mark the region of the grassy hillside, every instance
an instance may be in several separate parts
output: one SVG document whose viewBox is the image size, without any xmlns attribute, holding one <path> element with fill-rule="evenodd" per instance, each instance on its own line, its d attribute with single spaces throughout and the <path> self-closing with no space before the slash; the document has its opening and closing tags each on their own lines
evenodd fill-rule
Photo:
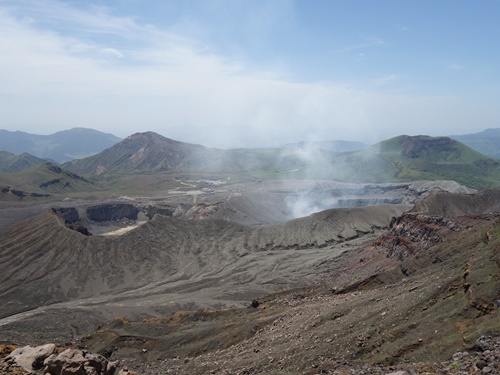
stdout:
<svg viewBox="0 0 500 375">
<path fill-rule="evenodd" d="M 94 156 L 64 164 L 63 167 L 75 173 L 105 182 L 110 185 L 120 179 L 120 185 L 127 184 L 138 185 L 132 181 L 140 174 L 144 180 L 154 176 L 155 182 L 161 184 L 174 177 L 184 179 L 215 179 L 231 177 L 232 181 L 255 179 L 326 179 L 355 182 L 406 182 L 420 180 L 452 180 L 472 188 L 493 188 L 500 187 L 500 161 L 488 157 L 451 138 L 445 137 L 415 136 L 400 136 L 384 141 L 360 151 L 339 154 L 323 150 L 273 149 L 244 149 L 220 150 L 175 141 L 151 132 L 134 134 L 116 145 Z"/>
<path fill-rule="evenodd" d="M 20 155 L 16 155 L 9 152 L 4 151 L 0 151 L 0 173 L 18 172 L 36 165 L 46 163 L 46 161 L 26 153 Z"/>
<path fill-rule="evenodd" d="M 173 173 L 177 175 L 195 175 L 199 177 L 216 176 L 234 176 L 243 175 L 261 177 L 270 176 L 280 171 L 306 166 L 305 162 L 300 154 L 296 150 L 286 149 L 243 149 L 225 150 L 213 149 L 198 145 L 184 143 L 169 139 L 151 132 L 134 134 L 116 145 L 94 156 L 70 162 L 63 165 L 67 169 L 79 174 L 90 176 L 100 176 L 100 178 L 115 177 L 126 175 L 168 173 Z"/>
<path fill-rule="evenodd" d="M 50 163 L 46 163 L 15 173 L 6 173 L 0 174 L 0 198 L 9 200 L 14 199 L 25 199 L 32 197 L 49 196 L 53 194 L 66 194 L 87 192 L 91 192 L 98 189 L 97 185 L 78 175 L 67 171 Z"/>
<path fill-rule="evenodd" d="M 187 144 L 166 138 L 152 132 L 138 133 L 130 136 L 121 142 L 93 156 L 78 160 L 74 160 L 63 165 L 67 169 L 83 175 L 108 175 L 144 173 L 151 173 L 171 170 L 184 161 L 187 156 L 207 149 L 203 146 Z"/>
<path fill-rule="evenodd" d="M 340 157 L 333 163 L 336 167 L 335 173 L 343 179 L 360 181 L 387 182 L 425 180 L 454 180 L 469 187 L 478 188 L 496 187 L 500 186 L 499 161 L 483 155 L 459 142 L 447 137 L 411 136 L 400 136 L 379 143 L 365 150 Z"/>
<path fill-rule="evenodd" d="M 459 142 L 447 137 L 413 136 L 400 136 L 379 143 L 360 151 L 337 154 L 321 150 L 301 151 L 281 150 L 265 154 L 267 162 L 260 165 L 267 168 L 261 170 L 261 177 L 269 176 L 273 178 L 326 179 L 355 182 L 405 182 L 421 180 L 453 180 L 470 187 L 477 188 L 491 188 L 500 186 L 500 161 L 487 157 Z M 249 156 L 247 149 L 244 155 Z"/>
</svg>

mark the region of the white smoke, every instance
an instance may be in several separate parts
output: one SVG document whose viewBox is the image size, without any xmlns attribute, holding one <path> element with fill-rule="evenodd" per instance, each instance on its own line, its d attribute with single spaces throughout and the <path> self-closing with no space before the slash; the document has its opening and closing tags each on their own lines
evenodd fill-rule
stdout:
<svg viewBox="0 0 500 375">
<path fill-rule="evenodd" d="M 304 191 L 289 195 L 285 200 L 291 216 L 294 218 L 299 218 L 308 216 L 314 213 L 338 207 L 338 199 L 330 194 L 328 190 L 324 191 L 320 191 L 317 189 L 313 189 Z"/>
</svg>

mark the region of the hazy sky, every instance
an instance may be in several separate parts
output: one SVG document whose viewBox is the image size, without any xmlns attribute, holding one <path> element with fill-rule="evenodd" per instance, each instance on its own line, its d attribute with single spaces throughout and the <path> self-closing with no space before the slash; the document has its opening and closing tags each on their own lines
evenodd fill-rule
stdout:
<svg viewBox="0 0 500 375">
<path fill-rule="evenodd" d="M 0 128 L 46 134 L 75 127 L 87 127 L 125 137 L 133 133 L 151 130 L 178 140 L 218 147 L 253 146 L 273 146 L 304 140 L 356 140 L 371 142 L 402 134 L 446 135 L 472 133 L 500 125 L 500 1 L 496 0 L 183 0 L 66 0 L 0 0 Z"/>
</svg>

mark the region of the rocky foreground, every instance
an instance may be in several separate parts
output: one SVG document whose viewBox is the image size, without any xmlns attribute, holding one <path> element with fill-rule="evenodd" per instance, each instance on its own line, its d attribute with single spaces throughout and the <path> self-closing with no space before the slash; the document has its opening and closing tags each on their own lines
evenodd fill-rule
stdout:
<svg viewBox="0 0 500 375">
<path fill-rule="evenodd" d="M 82 375 L 125 375 L 148 374 L 188 374 L 174 367 L 167 369 L 154 363 L 148 364 L 137 372 L 130 370 L 125 363 L 109 361 L 103 356 L 75 348 L 58 347 L 52 343 L 36 347 L 28 347 L 17 348 L 12 345 L 0 345 L 0 374 L 8 374 L 13 375 L 22 374 L 67 375 L 75 374 Z M 408 363 L 392 366 L 359 364 L 343 360 L 320 366 L 312 364 L 310 372 L 305 370 L 304 374 L 360 375 L 379 374 L 387 375 L 448 374 L 489 374 L 494 375 L 500 373 L 500 337 L 481 336 L 471 350 L 456 352 L 450 360 L 437 363 Z M 219 373 L 228 375 L 233 374 L 256 374 L 261 373 L 252 368 L 246 368 L 238 371 L 223 370 L 219 372 L 211 371 L 211 374 Z M 179 361 L 189 362 L 189 358 L 179 359 Z M 212 359 L 217 362 L 217 357 Z"/>
</svg>

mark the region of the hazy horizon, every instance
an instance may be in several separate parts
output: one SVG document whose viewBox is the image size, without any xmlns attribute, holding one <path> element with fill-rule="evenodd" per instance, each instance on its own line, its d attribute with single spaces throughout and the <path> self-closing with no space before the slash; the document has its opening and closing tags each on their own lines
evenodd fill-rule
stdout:
<svg viewBox="0 0 500 375">
<path fill-rule="evenodd" d="M 282 144 L 274 146 L 266 146 L 269 147 L 281 147 L 293 144 L 307 143 L 312 142 L 334 142 L 338 141 L 343 142 L 364 143 L 369 146 L 378 143 L 378 142 L 387 140 L 394 137 L 409 135 L 401 133 L 390 137 L 369 143 L 354 139 L 349 140 L 343 139 L 327 139 L 312 141 L 299 141 L 286 144 Z M 56 133 L 68 131 L 76 129 L 83 129 L 101 132 L 100 130 L 92 128 L 82 127 L 76 127 L 74 128 L 64 129 L 53 132 L 44 133 L 36 132 L 27 132 L 20 130 L 16 130 L 0 129 L 0 131 L 7 130 L 7 131 L 20 132 L 40 136 L 50 136 Z M 169 135 L 156 132 L 154 132 L 164 137 L 178 141 L 188 143 L 195 143 L 207 147 L 212 147 L 224 149 L 231 149 L 231 146 L 222 147 L 218 147 L 205 144 L 202 142 L 192 142 L 188 140 L 182 140 L 170 137 Z M 474 133 L 453 134 L 441 135 L 451 137 L 475 134 L 490 130 L 500 130 L 500 128 L 490 128 L 486 129 L 481 129 Z M 152 132 L 149 130 L 143 130 L 141 131 L 132 133 L 122 137 L 120 137 L 115 134 L 107 132 L 102 132 L 103 133 L 124 139 L 138 133 Z M 258 145 L 246 146 L 248 148 L 265 148 L 266 145 Z M 415 136 L 426 136 L 429 134 L 415 134 Z M 233 147 L 237 149 L 241 147 Z"/>
<path fill-rule="evenodd" d="M 437 136 L 468 134 L 499 127 L 500 109 L 496 103 L 500 93 L 499 52 L 494 47 L 500 28 L 496 19 L 500 3 L 481 1 L 472 3 L 464 0 L 401 2 L 395 0 L 348 2 L 321 0 L 313 2 L 286 0 L 179 0 L 143 2 L 132 0 L 71 1 L 53 0 L 0 0 L 0 71 L 3 123 L 0 128 L 37 134 L 49 134 L 77 127 L 91 128 L 123 138 L 135 133 L 150 130 L 172 139 L 214 147 L 270 147 L 303 141 L 342 140 L 372 143 L 404 134 Z"/>
</svg>

